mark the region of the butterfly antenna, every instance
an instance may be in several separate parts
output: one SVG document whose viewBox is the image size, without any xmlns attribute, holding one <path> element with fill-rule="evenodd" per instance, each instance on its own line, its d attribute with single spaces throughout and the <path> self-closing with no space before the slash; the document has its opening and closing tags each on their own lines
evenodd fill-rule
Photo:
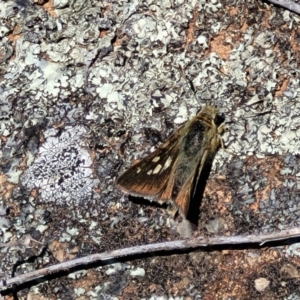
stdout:
<svg viewBox="0 0 300 300">
<path fill-rule="evenodd" d="M 193 93 L 194 99 L 195 99 L 197 103 L 198 101 L 198 100 L 196 96 L 197 93 L 194 85 L 192 80 L 187 77 L 182 67 L 183 66 L 179 66 L 179 70 L 182 77 L 185 79 L 186 83 L 190 88 L 190 89 Z M 198 113 L 201 109 L 200 107 L 197 112 Z"/>
</svg>

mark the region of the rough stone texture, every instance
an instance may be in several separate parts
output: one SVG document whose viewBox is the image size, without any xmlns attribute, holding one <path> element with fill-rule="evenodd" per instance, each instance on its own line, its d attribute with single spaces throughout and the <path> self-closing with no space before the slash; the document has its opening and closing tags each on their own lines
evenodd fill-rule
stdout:
<svg viewBox="0 0 300 300">
<path fill-rule="evenodd" d="M 217 105 L 225 116 L 227 130 L 223 137 L 226 149 L 234 155 L 220 149 L 216 155 L 202 200 L 196 235 L 264 233 L 299 226 L 300 218 L 299 193 L 300 133 L 299 73 L 300 17 L 286 10 L 253 0 L 229 1 L 176 0 L 148 1 L 19 1 L 0 2 L 0 168 L 0 278 L 6 278 L 87 254 L 134 245 L 170 240 L 178 238 L 172 227 L 173 221 L 164 208 L 122 195 L 114 186 L 115 178 L 131 165 L 134 160 L 144 156 L 206 103 Z M 226 247 L 133 258 L 105 266 L 99 264 L 77 272 L 56 276 L 39 284 L 30 284 L 6 295 L 7 299 L 55 299 L 300 299 L 299 283 L 300 247 L 297 239 L 285 245 L 278 243 L 269 248 L 253 247 Z M 48 245 L 47 249 L 33 240 Z"/>
</svg>

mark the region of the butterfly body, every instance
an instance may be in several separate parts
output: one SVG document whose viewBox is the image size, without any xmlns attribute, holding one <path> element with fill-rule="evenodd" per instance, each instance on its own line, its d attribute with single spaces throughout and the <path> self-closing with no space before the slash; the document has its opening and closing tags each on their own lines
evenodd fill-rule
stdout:
<svg viewBox="0 0 300 300">
<path fill-rule="evenodd" d="M 222 140 L 220 136 L 224 129 L 224 120 L 219 120 L 218 109 L 212 106 L 207 105 L 194 117 L 188 121 L 164 142 L 159 148 L 126 171 L 117 179 L 117 186 L 122 192 L 161 203 L 170 203 L 175 208 L 174 213 L 178 208 L 183 217 L 187 216 L 190 200 L 192 194 L 199 179 L 204 166 L 213 156 L 220 145 L 222 145 Z"/>
</svg>

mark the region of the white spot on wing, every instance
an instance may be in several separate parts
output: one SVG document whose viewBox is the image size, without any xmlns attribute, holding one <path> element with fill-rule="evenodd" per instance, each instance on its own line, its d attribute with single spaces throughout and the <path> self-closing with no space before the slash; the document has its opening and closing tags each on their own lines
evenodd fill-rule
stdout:
<svg viewBox="0 0 300 300">
<path fill-rule="evenodd" d="M 172 162 L 172 158 L 169 156 L 165 163 L 163 168 L 162 171 L 166 170 L 171 164 Z"/>
<path fill-rule="evenodd" d="M 141 168 L 138 168 L 136 173 L 139 173 L 141 170 Z"/>
<path fill-rule="evenodd" d="M 152 161 L 153 162 L 157 162 L 161 159 L 159 158 L 161 157 L 157 156 L 153 158 Z"/>
<path fill-rule="evenodd" d="M 150 170 L 146 173 L 149 175 L 153 174 L 152 173 L 152 170 Z"/>
<path fill-rule="evenodd" d="M 160 169 L 161 171 L 162 165 L 158 164 L 153 171 L 153 174 L 155 174 L 159 173 Z"/>
</svg>

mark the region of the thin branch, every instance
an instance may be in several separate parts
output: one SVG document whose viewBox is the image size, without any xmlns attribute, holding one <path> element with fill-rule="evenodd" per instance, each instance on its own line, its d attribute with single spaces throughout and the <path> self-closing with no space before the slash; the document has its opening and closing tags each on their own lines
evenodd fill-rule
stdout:
<svg viewBox="0 0 300 300">
<path fill-rule="evenodd" d="M 206 237 L 199 237 L 182 240 L 164 242 L 137 246 L 95 254 L 68 261 L 54 265 L 45 268 L 20 275 L 16 277 L 0 281 L 0 290 L 4 290 L 14 285 L 20 284 L 60 272 L 67 271 L 72 268 L 79 266 L 87 265 L 94 262 L 101 261 L 140 254 L 161 251 L 166 251 L 184 249 L 190 249 L 198 247 L 203 247 L 221 245 L 246 244 L 253 243 L 261 245 L 267 242 L 283 240 L 298 237 L 300 237 L 300 228 L 292 228 L 294 229 L 285 230 L 268 234 L 255 235 L 241 236 L 242 235 L 232 236 Z"/>
<path fill-rule="evenodd" d="M 300 14 L 300 4 L 295 3 L 290 0 L 266 0 L 269 2 L 288 9 L 289 10 L 294 12 L 298 14 Z"/>
</svg>

